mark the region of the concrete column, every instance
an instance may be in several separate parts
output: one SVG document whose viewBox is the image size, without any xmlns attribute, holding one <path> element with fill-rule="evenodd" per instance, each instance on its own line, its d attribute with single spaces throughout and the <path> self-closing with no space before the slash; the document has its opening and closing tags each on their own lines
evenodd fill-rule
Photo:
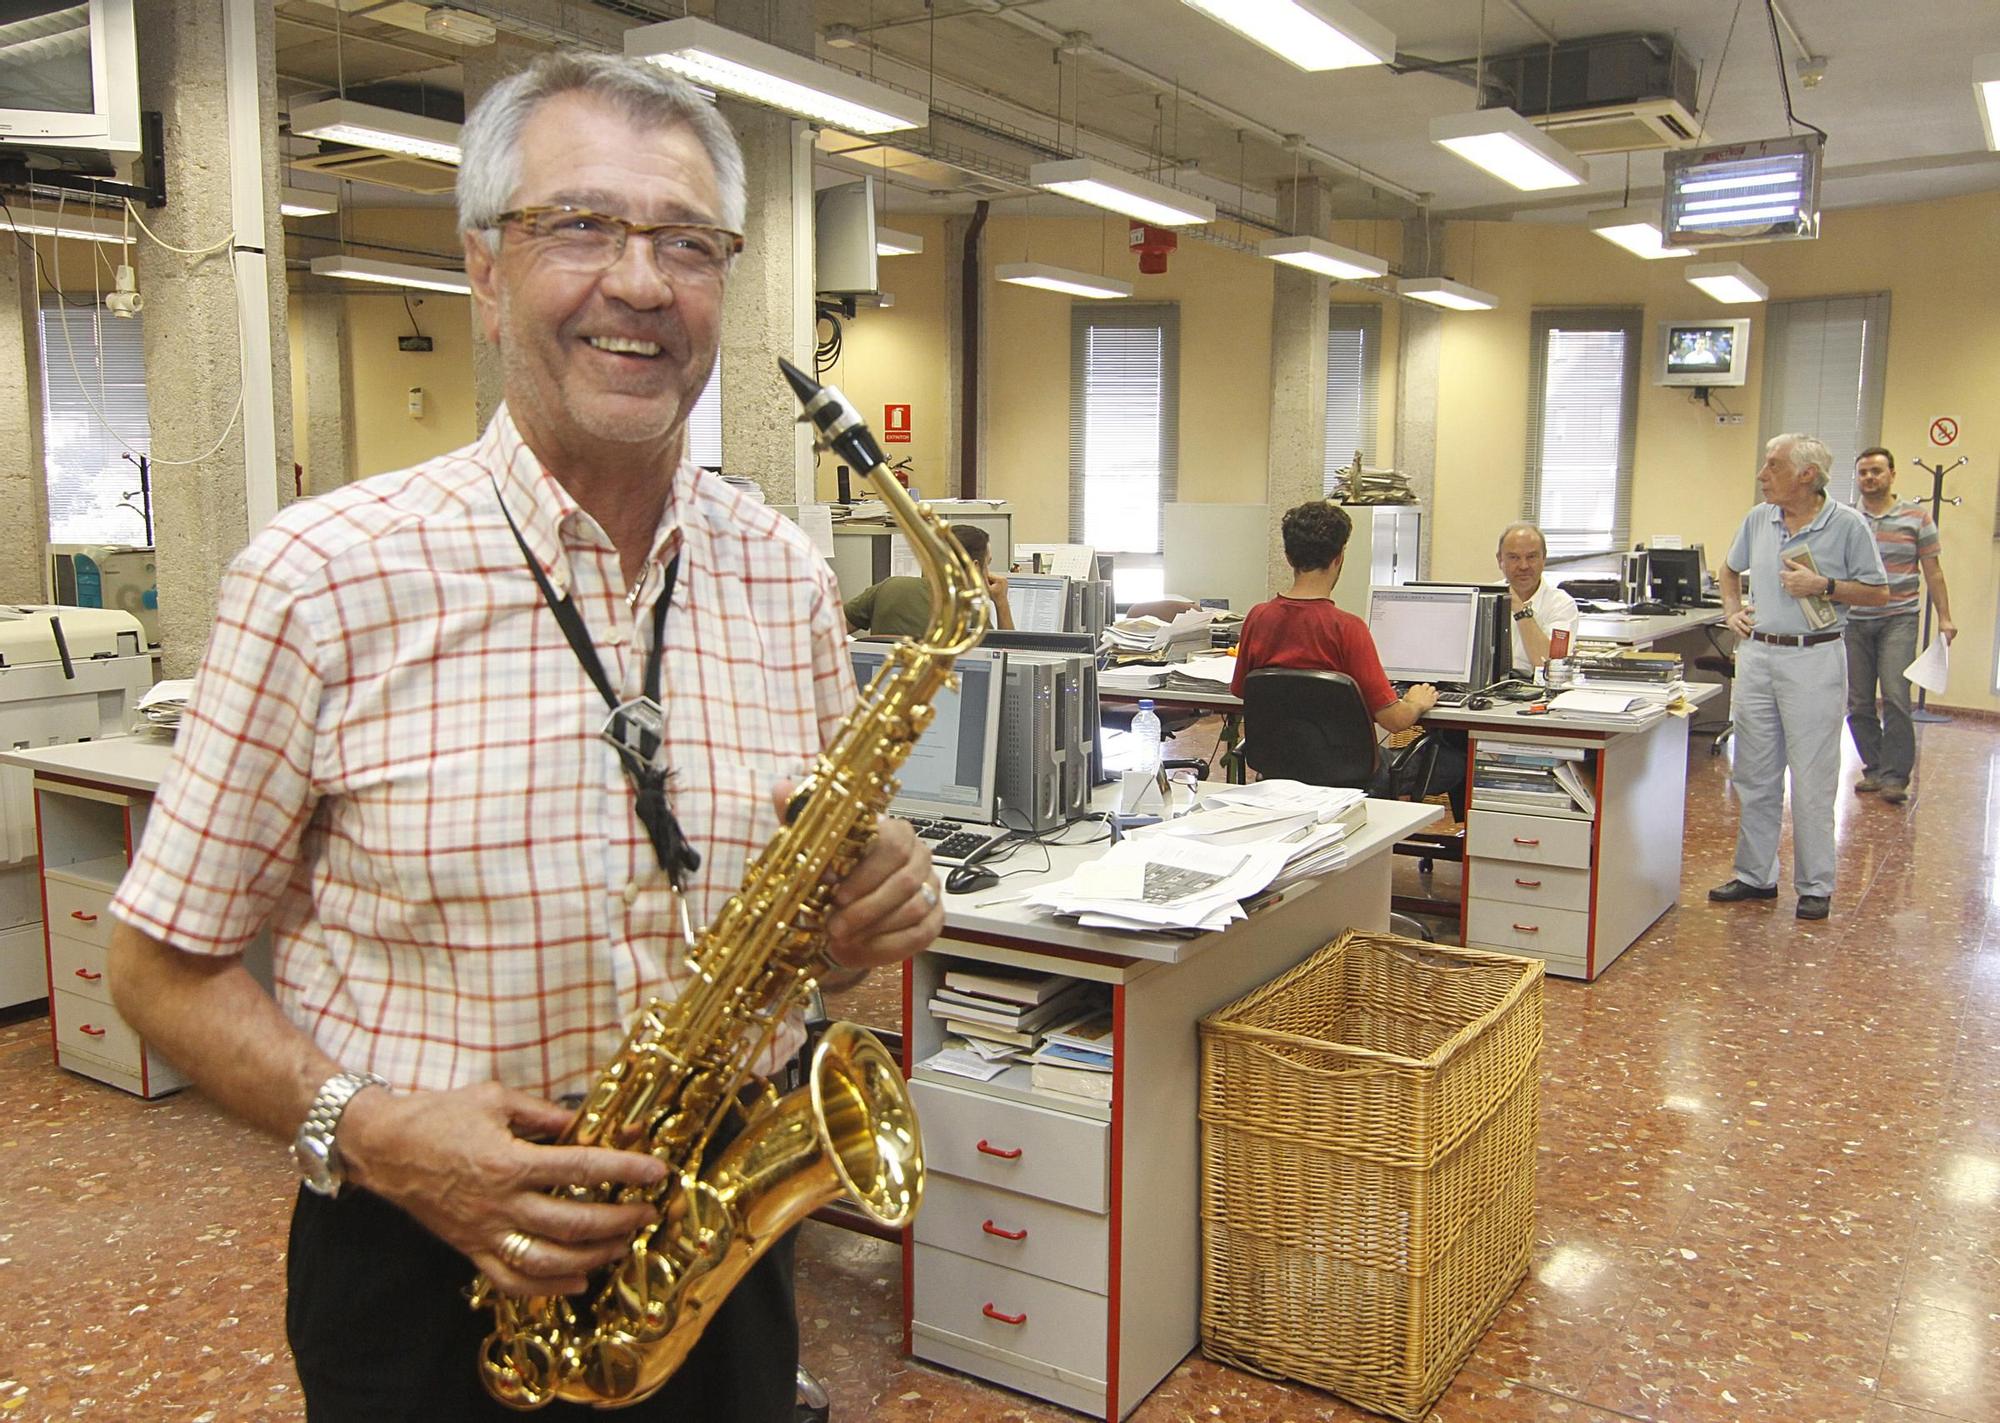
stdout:
<svg viewBox="0 0 2000 1423">
<path fill-rule="evenodd" d="M 1401 308 L 1396 410 L 1395 467 L 1405 474 L 1423 510 L 1418 566 L 1423 576 L 1430 576 L 1431 544 L 1436 514 L 1436 443 L 1441 365 L 1442 312 L 1424 303 L 1405 301 Z M 1421 217 L 1404 221 L 1401 269 L 1407 277 L 1441 275 L 1443 260 L 1443 221 Z"/>
<path fill-rule="evenodd" d="M 243 369 L 238 300 L 226 248 L 209 256 L 185 256 L 142 240 L 133 258 L 147 302 L 144 317 L 164 675 L 191 676 L 209 636 L 220 572 L 250 534 L 243 413 L 234 414 Z M 163 113 L 168 206 L 146 212 L 146 221 L 164 242 L 185 248 L 206 247 L 233 230 L 228 87 L 217 59 L 226 52 L 223 7 L 187 6 L 168 0 L 137 0 L 141 104 Z M 237 103 L 256 103 L 261 152 L 265 249 L 268 254 L 268 326 L 276 468 L 267 472 L 281 499 L 291 498 L 292 433 L 283 236 L 279 215 L 276 86 L 271 8 L 257 4 L 238 12 L 254 11 L 255 95 L 236 95 Z"/>
<path fill-rule="evenodd" d="M 747 180 L 746 249 L 729 278 L 721 334 L 723 451 L 726 471 L 755 479 L 771 503 L 809 502 L 817 497 L 810 440 L 797 422 L 797 403 L 776 367 L 782 355 L 810 373 L 814 340 L 813 293 L 812 134 L 805 124 L 761 108 L 723 99 L 719 107 L 736 132 L 744 152 Z M 802 0 L 717 0 L 716 22 L 803 55 L 813 52 L 811 7 Z"/>
<path fill-rule="evenodd" d="M 493 85 L 524 68 L 548 47 L 503 31 L 492 45 L 466 47 L 461 60 L 465 107 L 468 114 Z M 476 427 L 483 432 L 503 397 L 503 379 L 499 348 L 486 340 L 474 307 L 471 322 L 473 330 L 472 359 Z"/>
<path fill-rule="evenodd" d="M 990 230 L 982 226 L 978 239 L 983 261 L 972 285 L 977 334 L 968 361 L 963 258 L 975 224 L 970 216 L 951 216 L 945 220 L 943 237 L 946 290 L 945 301 L 948 341 L 948 389 L 950 404 L 946 441 L 942 453 L 942 468 L 948 472 L 943 486 L 947 497 L 984 497 L 992 482 L 992 472 L 985 464 L 990 398 L 990 322 L 983 271 Z M 969 382 L 974 386 L 974 418 L 967 428 L 963 395 Z M 969 455 L 976 476 L 969 488 L 963 481 Z"/>
<path fill-rule="evenodd" d="M 1285 510 L 1323 495 L 1325 450 L 1326 354 L 1329 320 L 1329 279 L 1282 264 L 1272 264 L 1274 291 L 1272 318 L 1272 385 L 1266 501 L 1268 508 L 1267 584 L 1275 590 L 1288 586 L 1292 579 L 1279 530 Z M 1292 217 L 1295 233 L 1324 237 L 1331 219 L 1330 190 L 1324 179 L 1310 178 L 1281 182 L 1277 210 Z"/>
<path fill-rule="evenodd" d="M 324 494 L 355 479 L 355 432 L 352 389 L 348 376 L 348 333 L 345 298 L 333 293 L 307 292 L 297 299 L 302 322 L 306 397 L 303 444 L 308 452 L 309 495 Z"/>
<path fill-rule="evenodd" d="M 48 531 L 45 476 L 40 438 L 41 404 L 37 294 L 33 259 L 26 239 L 9 232 L 0 237 L 0 507 L 15 512 L 0 523 L 0 603 L 40 603 L 44 595 L 43 553 Z"/>
</svg>

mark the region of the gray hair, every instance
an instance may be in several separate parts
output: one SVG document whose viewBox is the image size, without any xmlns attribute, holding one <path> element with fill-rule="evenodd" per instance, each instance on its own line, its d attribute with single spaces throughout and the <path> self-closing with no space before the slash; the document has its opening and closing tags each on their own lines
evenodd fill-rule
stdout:
<svg viewBox="0 0 2000 1423">
<path fill-rule="evenodd" d="M 1775 437 L 1766 444 L 1765 451 L 1767 458 L 1782 450 L 1795 475 L 1809 467 L 1817 474 L 1815 489 L 1822 492 L 1827 488 L 1832 455 L 1826 444 L 1816 436 L 1804 433 L 1787 433 Z"/>
<path fill-rule="evenodd" d="M 1534 533 L 1538 540 L 1542 555 L 1546 559 L 1548 555 L 1548 547 L 1546 537 L 1536 524 L 1526 522 L 1517 522 L 1507 526 L 1502 532 L 1496 545 L 1496 557 L 1504 553 L 1504 547 L 1507 539 L 1516 533 L 1524 531 Z"/>
<path fill-rule="evenodd" d="M 495 217 L 512 207 L 520 179 L 520 134 L 535 110 L 545 101 L 565 93 L 583 92 L 611 102 L 636 124 L 663 129 L 682 123 L 692 130 L 706 152 L 716 175 L 722 203 L 721 225 L 741 232 L 747 209 L 744 160 L 736 136 L 714 106 L 689 84 L 648 62 L 619 55 L 579 50 L 558 50 L 541 55 L 527 67 L 499 82 L 480 100 L 462 127 L 462 157 L 456 187 L 459 232 L 485 232 L 490 245 L 499 235 L 489 230 Z"/>
</svg>

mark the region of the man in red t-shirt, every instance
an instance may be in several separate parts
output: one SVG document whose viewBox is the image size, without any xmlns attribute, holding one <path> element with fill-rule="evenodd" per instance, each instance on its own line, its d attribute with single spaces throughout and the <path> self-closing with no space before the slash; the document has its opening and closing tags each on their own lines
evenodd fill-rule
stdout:
<svg viewBox="0 0 2000 1423">
<path fill-rule="evenodd" d="M 1231 690 L 1240 698 L 1249 673 L 1269 667 L 1333 671 L 1351 676 L 1377 725 L 1391 733 L 1409 729 L 1438 699 L 1434 686 L 1419 683 L 1398 699 L 1383 670 L 1366 623 L 1332 603 L 1331 594 L 1341 572 L 1353 522 L 1343 509 L 1322 499 L 1296 506 L 1284 515 L 1281 526 L 1286 556 L 1295 576 L 1292 585 L 1278 597 L 1252 608 L 1244 620 Z"/>
</svg>

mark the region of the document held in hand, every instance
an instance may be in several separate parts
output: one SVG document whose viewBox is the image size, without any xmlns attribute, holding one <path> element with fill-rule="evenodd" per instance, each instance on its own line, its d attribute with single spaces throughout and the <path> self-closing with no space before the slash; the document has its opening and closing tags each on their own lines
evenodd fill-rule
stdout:
<svg viewBox="0 0 2000 1423">
<path fill-rule="evenodd" d="M 1822 631 L 1834 626 L 1839 619 L 1830 599 L 1819 593 L 1796 599 L 1801 605 L 1805 619 L 1810 627 L 1816 631 Z M 1792 553 L 1781 553 L 1781 558 L 1790 560 L 1817 574 L 1819 569 L 1809 548 L 1802 548 Z"/>
<path fill-rule="evenodd" d="M 1948 677 L 1948 644 L 1945 638 L 1941 635 L 1936 637 L 1904 671 L 1907 680 L 1933 694 L 1941 695 L 1945 694 Z"/>
</svg>

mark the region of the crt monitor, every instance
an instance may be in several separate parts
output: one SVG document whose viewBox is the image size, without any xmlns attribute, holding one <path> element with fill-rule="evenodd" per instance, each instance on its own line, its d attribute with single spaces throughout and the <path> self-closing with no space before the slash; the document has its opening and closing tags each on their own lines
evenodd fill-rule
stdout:
<svg viewBox="0 0 2000 1423">
<path fill-rule="evenodd" d="M 994 818 L 1005 665 L 1004 650 L 976 648 L 959 655 L 955 663 L 958 688 L 942 687 L 932 697 L 934 717 L 897 773 L 901 788 L 893 803 L 896 813 L 990 823 Z M 864 693 L 900 640 L 871 638 L 851 640 L 849 649 L 856 680 Z"/>
<path fill-rule="evenodd" d="M 1059 633 L 1066 630 L 1070 597 L 1070 580 L 1064 576 L 1048 574 L 1015 574 L 1008 578 L 1008 598 L 1015 626 L 1018 630 L 1047 633 Z"/>
<path fill-rule="evenodd" d="M 1660 322 L 1657 385 L 1697 387 L 1742 386 L 1747 380 L 1749 349 L 1749 319 L 1712 319 Z"/>
<path fill-rule="evenodd" d="M 1369 604 L 1368 627 L 1384 669 L 1391 682 L 1473 683 L 1481 596 L 1478 586 L 1427 586 L 1408 585 L 1372 587 Z"/>
<path fill-rule="evenodd" d="M 1690 607 L 1700 604 L 1704 579 L 1703 550 L 1701 544 L 1684 548 L 1652 548 L 1648 550 L 1649 593 L 1654 600 L 1671 606 Z"/>
</svg>

